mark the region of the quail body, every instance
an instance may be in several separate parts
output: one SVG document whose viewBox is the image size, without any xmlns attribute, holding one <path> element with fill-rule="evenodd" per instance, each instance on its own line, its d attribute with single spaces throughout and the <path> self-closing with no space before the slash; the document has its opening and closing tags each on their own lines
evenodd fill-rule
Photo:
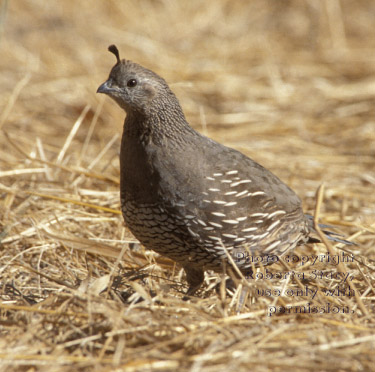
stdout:
<svg viewBox="0 0 375 372">
<path fill-rule="evenodd" d="M 120 60 L 117 48 L 112 45 L 108 49 L 116 55 L 117 63 L 111 70 L 108 80 L 98 88 L 98 93 L 105 93 L 117 102 L 126 112 L 120 154 L 120 189 L 122 212 L 126 224 L 135 237 L 146 247 L 172 259 L 184 267 L 189 285 L 188 294 L 193 294 L 202 284 L 205 270 L 210 269 L 221 273 L 225 265 L 229 266 L 228 253 L 232 256 L 238 268 L 245 274 L 251 271 L 252 264 L 247 256 L 281 256 L 287 251 L 308 240 L 312 230 L 311 221 L 303 212 L 300 199 L 291 189 L 272 173 L 240 152 L 213 141 L 194 130 L 186 120 L 178 100 L 163 78 L 142 66 L 127 60 Z"/>
</svg>

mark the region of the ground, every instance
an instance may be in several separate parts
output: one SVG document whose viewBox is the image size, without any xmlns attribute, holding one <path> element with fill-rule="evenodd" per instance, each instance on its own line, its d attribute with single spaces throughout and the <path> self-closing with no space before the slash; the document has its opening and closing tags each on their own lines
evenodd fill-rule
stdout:
<svg viewBox="0 0 375 372">
<path fill-rule="evenodd" d="M 375 323 L 375 190 L 375 31 L 373 24 L 375 5 L 366 0 L 276 1 L 255 0 L 244 2 L 230 0 L 177 2 L 169 1 L 31 1 L 2 1 L 0 16 L 1 48 L 0 73 L 0 371 L 290 371 L 374 371 Z M 239 311 L 237 292 L 233 297 L 221 287 L 213 289 L 222 275 L 208 274 L 203 289 L 190 301 L 181 301 L 187 286 L 182 270 L 174 263 L 140 247 L 124 225 L 119 210 L 119 168 L 118 157 L 124 113 L 109 99 L 94 92 L 105 81 L 116 59 L 106 49 L 116 43 L 122 56 L 152 69 L 166 79 L 178 97 L 189 121 L 200 132 L 239 150 L 271 170 L 299 194 L 306 210 L 357 244 L 350 246 L 321 243 L 299 247 L 280 263 L 258 270 L 246 283 L 250 284 L 249 297 Z M 317 204 L 316 192 L 320 185 L 322 202 Z"/>
</svg>

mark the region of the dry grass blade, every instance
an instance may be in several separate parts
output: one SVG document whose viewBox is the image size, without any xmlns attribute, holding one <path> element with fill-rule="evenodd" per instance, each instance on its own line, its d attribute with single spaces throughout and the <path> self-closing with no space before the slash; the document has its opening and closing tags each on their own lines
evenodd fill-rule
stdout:
<svg viewBox="0 0 375 372">
<path fill-rule="evenodd" d="M 10 144 L 15 148 L 26 158 L 32 161 L 38 162 L 49 166 L 58 168 L 66 171 L 71 173 L 75 173 L 85 175 L 85 176 L 95 178 L 106 181 L 110 181 L 116 184 L 120 184 L 118 178 L 113 177 L 109 176 L 103 176 L 103 175 L 91 172 L 88 172 L 82 169 L 78 169 L 75 167 L 69 167 L 58 164 L 54 162 L 44 160 L 29 156 L 25 151 L 24 151 L 12 140 L 7 132 L 3 131 L 3 133 L 7 139 Z"/>
<path fill-rule="evenodd" d="M 320 210 L 323 201 L 324 191 L 324 183 L 319 188 L 317 194 L 317 200 L 314 219 L 314 227 L 323 243 L 327 248 L 328 252 L 333 256 L 337 255 L 331 244 L 325 235 L 321 230 L 318 223 Z M 361 310 L 364 315 L 369 315 L 368 311 L 364 305 L 353 282 L 349 280 L 348 284 L 354 292 L 356 300 Z M 341 273 L 348 275 L 347 268 L 343 262 L 339 262 L 337 266 Z"/>
</svg>

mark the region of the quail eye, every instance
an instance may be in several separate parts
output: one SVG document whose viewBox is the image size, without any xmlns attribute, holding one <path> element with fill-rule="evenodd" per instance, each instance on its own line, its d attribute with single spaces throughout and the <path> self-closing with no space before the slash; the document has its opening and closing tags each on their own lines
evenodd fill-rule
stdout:
<svg viewBox="0 0 375 372">
<path fill-rule="evenodd" d="M 137 80 L 135 79 L 131 79 L 127 81 L 127 86 L 130 87 L 135 87 L 137 84 Z"/>
</svg>

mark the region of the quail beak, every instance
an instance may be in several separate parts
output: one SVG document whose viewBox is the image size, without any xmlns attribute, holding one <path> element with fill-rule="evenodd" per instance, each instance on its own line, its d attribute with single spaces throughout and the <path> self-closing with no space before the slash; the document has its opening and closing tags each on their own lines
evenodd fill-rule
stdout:
<svg viewBox="0 0 375 372">
<path fill-rule="evenodd" d="M 110 95 L 113 91 L 113 89 L 109 80 L 106 81 L 98 87 L 97 92 L 98 93 L 102 93 Z"/>
</svg>

